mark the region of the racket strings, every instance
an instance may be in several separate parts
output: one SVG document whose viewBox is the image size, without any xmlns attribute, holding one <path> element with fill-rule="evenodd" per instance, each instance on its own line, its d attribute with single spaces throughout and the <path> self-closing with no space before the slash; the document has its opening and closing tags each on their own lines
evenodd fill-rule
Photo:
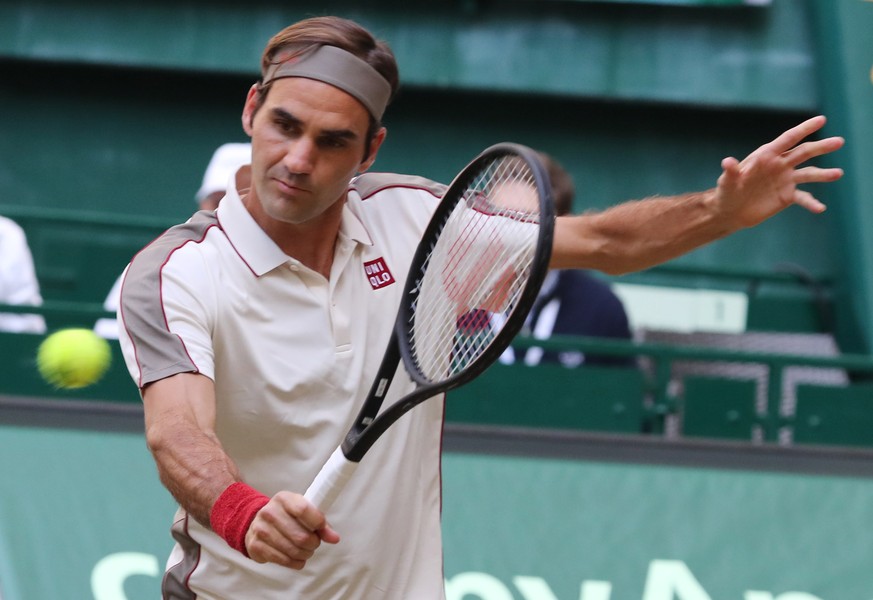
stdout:
<svg viewBox="0 0 873 600">
<path fill-rule="evenodd" d="M 420 372 L 431 381 L 439 381 L 458 373 L 484 353 L 501 329 L 514 309 L 530 276 L 538 235 L 539 197 L 534 176 L 526 162 L 514 155 L 493 160 L 474 178 L 444 221 L 441 230 L 419 273 L 418 295 L 412 306 L 410 332 L 413 355 Z"/>
</svg>

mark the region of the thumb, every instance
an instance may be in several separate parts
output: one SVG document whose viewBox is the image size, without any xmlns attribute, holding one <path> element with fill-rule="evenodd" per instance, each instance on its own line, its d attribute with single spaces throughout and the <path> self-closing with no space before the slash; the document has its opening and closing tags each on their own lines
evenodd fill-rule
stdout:
<svg viewBox="0 0 873 600">
<path fill-rule="evenodd" d="M 722 173 L 717 180 L 717 185 L 721 190 L 726 191 L 737 187 L 740 176 L 740 164 L 736 158 L 732 157 L 726 157 L 721 162 Z"/>
<path fill-rule="evenodd" d="M 730 177 L 736 177 L 739 173 L 740 169 L 739 166 L 739 162 L 736 158 L 732 157 L 726 157 L 721 161 L 721 165 L 724 175 L 728 175 Z"/>
<path fill-rule="evenodd" d="M 324 543 L 334 544 L 338 543 L 341 539 L 339 535 L 330 525 L 326 523 L 323 527 L 316 530 L 315 532 L 320 538 Z"/>
</svg>

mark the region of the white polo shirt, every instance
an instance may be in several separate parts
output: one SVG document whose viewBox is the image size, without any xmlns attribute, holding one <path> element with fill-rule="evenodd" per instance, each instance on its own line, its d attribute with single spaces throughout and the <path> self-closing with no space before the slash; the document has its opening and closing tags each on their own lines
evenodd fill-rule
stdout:
<svg viewBox="0 0 873 600">
<path fill-rule="evenodd" d="M 410 260 L 444 186 L 420 178 L 385 174 L 366 174 L 353 181 L 346 203 L 329 280 L 284 254 L 253 220 L 234 190 L 228 193 L 215 213 L 200 212 L 187 223 L 172 228 L 134 257 L 125 278 L 119 315 L 124 333 L 120 340 L 131 375 L 140 386 L 180 372 L 199 372 L 215 381 L 217 408 L 216 431 L 225 450 L 238 466 L 245 482 L 270 496 L 283 489 L 303 493 L 350 427 L 377 370 L 392 329 Z M 179 509 L 173 527 L 176 545 L 168 561 L 164 587 L 171 598 L 348 599 L 438 599 L 443 597 L 440 525 L 440 447 L 443 411 L 442 398 L 431 399 L 404 416 L 373 446 L 327 516 L 343 539 L 337 546 L 323 544 L 302 571 L 254 563 Z M 401 367 L 386 405 L 414 388 Z"/>
</svg>

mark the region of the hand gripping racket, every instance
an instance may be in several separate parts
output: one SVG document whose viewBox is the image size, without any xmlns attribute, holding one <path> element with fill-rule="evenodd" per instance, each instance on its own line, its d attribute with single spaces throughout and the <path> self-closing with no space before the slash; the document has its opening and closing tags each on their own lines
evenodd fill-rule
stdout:
<svg viewBox="0 0 873 600">
<path fill-rule="evenodd" d="M 548 174 L 533 150 L 516 144 L 502 143 L 486 149 L 461 171 L 448 188 L 437 207 L 412 260 L 392 336 L 377 375 L 353 426 L 306 491 L 305 497 L 323 511 L 327 511 L 370 447 L 401 416 L 427 399 L 462 385 L 479 375 L 503 353 L 522 326 L 546 274 L 551 251 L 555 217 Z M 401 359 L 411 379 L 417 384 L 417 389 L 378 413 Z"/>
</svg>

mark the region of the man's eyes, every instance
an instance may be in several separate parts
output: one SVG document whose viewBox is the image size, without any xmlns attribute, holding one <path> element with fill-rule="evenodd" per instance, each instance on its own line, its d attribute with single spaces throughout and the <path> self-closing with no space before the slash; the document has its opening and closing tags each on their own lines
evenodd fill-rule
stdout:
<svg viewBox="0 0 873 600">
<path fill-rule="evenodd" d="M 319 140 L 320 145 L 326 148 L 333 148 L 338 149 L 343 148 L 347 146 L 347 140 L 343 138 L 330 137 L 326 137 Z"/>
<path fill-rule="evenodd" d="M 298 125 L 292 122 L 281 120 L 276 120 L 275 123 L 277 128 L 284 133 L 293 133 L 299 130 Z"/>
<path fill-rule="evenodd" d="M 341 149 L 349 146 L 349 141 L 345 136 L 326 135 L 318 138 L 316 142 L 320 147 L 330 149 Z M 276 128 L 283 134 L 290 137 L 295 137 L 301 135 L 302 129 L 300 125 L 292 121 L 277 119 L 275 123 Z"/>
</svg>

